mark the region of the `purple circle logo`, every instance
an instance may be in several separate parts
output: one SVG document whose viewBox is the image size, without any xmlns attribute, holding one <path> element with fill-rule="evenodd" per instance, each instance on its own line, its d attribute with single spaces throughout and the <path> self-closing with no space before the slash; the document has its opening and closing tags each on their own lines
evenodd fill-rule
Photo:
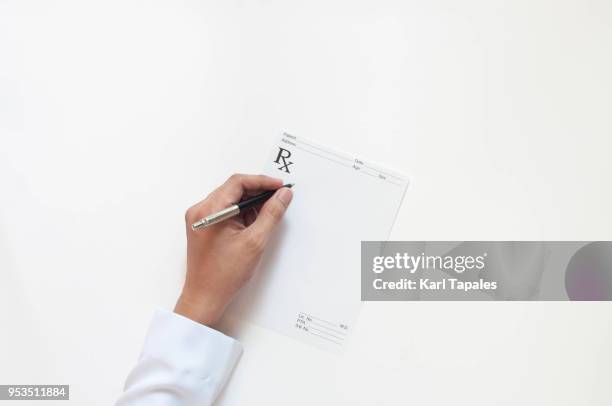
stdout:
<svg viewBox="0 0 612 406">
<path fill-rule="evenodd" d="M 586 245 L 578 250 L 570 260 L 566 269 L 565 280 L 565 287 L 570 300 L 587 301 L 600 301 L 612 300 L 612 242 L 594 242 Z"/>
</svg>

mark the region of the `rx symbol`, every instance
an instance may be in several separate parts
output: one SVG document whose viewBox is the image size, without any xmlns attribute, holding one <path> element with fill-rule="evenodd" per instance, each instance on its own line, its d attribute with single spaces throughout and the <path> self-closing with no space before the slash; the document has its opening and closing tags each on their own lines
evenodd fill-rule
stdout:
<svg viewBox="0 0 612 406">
<path fill-rule="evenodd" d="M 279 151 L 275 161 L 274 162 L 281 165 L 281 166 L 277 168 L 280 170 L 284 170 L 285 172 L 290 173 L 289 168 L 289 166 L 293 164 L 293 162 L 287 160 L 291 155 L 291 151 L 288 150 L 283 148 L 279 147 Z"/>
</svg>

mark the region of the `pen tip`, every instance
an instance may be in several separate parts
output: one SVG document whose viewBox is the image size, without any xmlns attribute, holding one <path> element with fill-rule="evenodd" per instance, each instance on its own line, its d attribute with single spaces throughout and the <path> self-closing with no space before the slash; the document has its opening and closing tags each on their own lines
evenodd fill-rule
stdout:
<svg viewBox="0 0 612 406">
<path fill-rule="evenodd" d="M 285 187 L 291 188 L 296 184 L 294 183 L 288 183 L 290 184 L 286 184 Z"/>
</svg>

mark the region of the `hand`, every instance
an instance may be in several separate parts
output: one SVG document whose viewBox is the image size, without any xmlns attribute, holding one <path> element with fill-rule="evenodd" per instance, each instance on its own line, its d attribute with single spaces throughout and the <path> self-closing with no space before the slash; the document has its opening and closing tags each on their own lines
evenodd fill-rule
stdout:
<svg viewBox="0 0 612 406">
<path fill-rule="evenodd" d="M 287 188 L 280 189 L 264 203 L 258 213 L 254 208 L 235 217 L 199 230 L 191 230 L 191 224 L 204 217 L 238 202 L 241 198 L 280 188 L 282 184 L 282 180 L 260 175 L 232 175 L 226 182 L 210 194 L 206 199 L 187 210 L 185 217 L 187 233 L 187 273 L 183 289 L 175 308 L 175 312 L 203 324 L 211 326 L 218 322 L 233 297 L 250 279 L 268 241 L 276 226 L 280 221 L 292 198 L 292 191 Z"/>
</svg>

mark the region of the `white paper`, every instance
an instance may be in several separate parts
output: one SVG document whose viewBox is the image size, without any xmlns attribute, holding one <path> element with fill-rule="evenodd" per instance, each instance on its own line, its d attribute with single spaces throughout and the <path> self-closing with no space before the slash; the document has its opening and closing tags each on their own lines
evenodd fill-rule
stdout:
<svg viewBox="0 0 612 406">
<path fill-rule="evenodd" d="M 307 139 L 284 133 L 274 143 L 265 165 L 264 174 L 281 178 L 287 183 L 295 183 L 293 200 L 252 279 L 237 299 L 230 311 L 233 315 L 310 344 L 336 352 L 341 352 L 349 339 L 361 307 L 360 294 L 360 244 L 362 240 L 387 240 L 408 185 L 406 177 L 374 165 L 363 159 L 330 149 Z"/>
</svg>

